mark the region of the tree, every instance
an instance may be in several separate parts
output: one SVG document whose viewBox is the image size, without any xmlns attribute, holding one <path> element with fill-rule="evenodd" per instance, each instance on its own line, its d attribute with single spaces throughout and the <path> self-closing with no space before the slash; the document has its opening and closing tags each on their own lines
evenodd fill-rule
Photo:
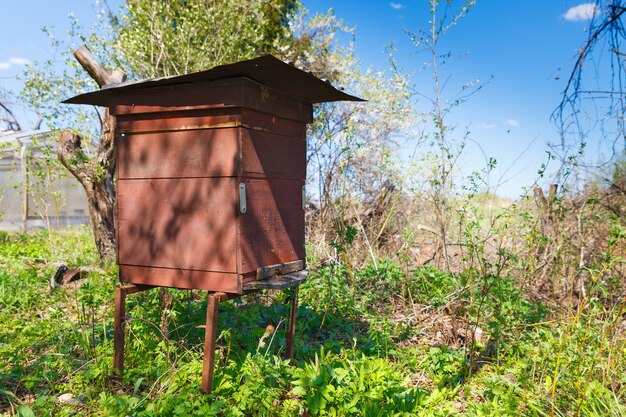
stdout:
<svg viewBox="0 0 626 417">
<path fill-rule="evenodd" d="M 218 65 L 255 57 L 273 51 L 277 42 L 285 38 L 288 32 L 287 23 L 297 8 L 297 0 L 277 0 L 265 1 L 233 0 L 226 2 L 214 0 L 202 0 L 157 2 L 148 0 L 129 0 L 126 4 L 126 10 L 118 16 L 110 16 L 115 35 L 114 48 L 120 65 L 138 79 L 162 76 L 168 76 L 204 70 Z"/>
<path fill-rule="evenodd" d="M 623 158 L 626 150 L 626 97 L 623 84 L 626 80 L 626 51 L 623 46 L 626 36 L 623 19 L 626 13 L 626 0 L 597 0 L 589 5 L 591 12 L 591 19 L 587 28 L 588 35 L 586 40 L 579 50 L 569 76 L 559 105 L 552 116 L 561 133 L 561 145 L 564 149 L 570 142 L 577 142 L 584 147 L 589 137 L 596 135 L 599 140 L 606 141 L 610 152 L 609 161 L 615 156 Z M 590 70 L 595 70 L 596 74 L 589 74 Z"/>
<path fill-rule="evenodd" d="M 115 232 L 114 213 L 115 191 L 114 186 L 115 164 L 115 142 L 112 119 L 109 115 L 108 109 L 103 109 L 100 121 L 100 134 L 96 153 L 91 157 L 87 156 L 82 146 L 83 137 L 77 133 L 66 130 L 62 131 L 60 135 L 57 155 L 60 161 L 68 170 L 82 185 L 86 192 L 90 218 L 94 233 L 94 238 L 98 252 L 103 257 L 115 255 Z M 97 84 L 101 87 L 109 84 L 123 82 L 126 76 L 121 70 L 117 69 L 111 73 L 102 68 L 90 52 L 87 47 L 82 46 L 73 53 L 77 60 Z"/>
</svg>

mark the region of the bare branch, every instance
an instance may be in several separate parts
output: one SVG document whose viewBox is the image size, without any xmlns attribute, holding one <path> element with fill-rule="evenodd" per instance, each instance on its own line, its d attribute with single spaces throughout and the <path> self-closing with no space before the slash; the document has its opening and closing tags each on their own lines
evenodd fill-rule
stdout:
<svg viewBox="0 0 626 417">
<path fill-rule="evenodd" d="M 101 87 L 105 85 L 123 81 L 125 79 L 125 75 L 122 71 L 118 69 L 112 74 L 103 68 L 93 55 L 86 45 L 82 45 L 74 52 L 74 56 L 81 65 L 98 84 Z"/>
<path fill-rule="evenodd" d="M 577 75 L 582 69 L 584 63 L 588 55 L 601 36 L 617 21 L 621 18 L 622 14 L 626 13 L 626 8 L 613 6 L 613 11 L 605 21 L 596 29 L 591 34 L 583 47 L 580 51 L 569 77 L 565 88 L 563 92 L 563 97 L 557 111 L 562 114 L 566 104 L 570 102 L 578 89 L 578 85 L 575 85 L 578 78 Z M 572 88 L 575 91 L 572 93 Z"/>
<path fill-rule="evenodd" d="M 21 127 L 15 116 L 11 110 L 5 104 L 0 101 L 0 106 L 9 117 L 0 119 L 6 122 L 10 130 L 14 130 L 17 131 L 21 130 Z"/>
<path fill-rule="evenodd" d="M 89 160 L 84 154 L 82 147 L 82 137 L 74 132 L 68 131 L 61 132 L 59 145 L 57 153 L 58 157 L 61 162 L 83 185 L 86 189 L 91 186 L 92 179 L 90 175 Z"/>
</svg>

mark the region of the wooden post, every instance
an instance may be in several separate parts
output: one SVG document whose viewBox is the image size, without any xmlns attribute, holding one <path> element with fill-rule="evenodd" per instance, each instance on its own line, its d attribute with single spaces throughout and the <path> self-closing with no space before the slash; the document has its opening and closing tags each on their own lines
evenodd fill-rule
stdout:
<svg viewBox="0 0 626 417">
<path fill-rule="evenodd" d="M 29 150 L 26 144 L 22 144 L 20 155 L 20 161 L 22 173 L 22 227 L 24 232 L 28 231 L 27 230 L 28 224 L 29 200 L 29 166 Z"/>
<path fill-rule="evenodd" d="M 126 292 L 123 287 L 115 287 L 115 302 L 114 325 L 114 369 L 116 369 L 118 373 L 118 377 L 121 379 L 123 375 L 124 367 L 124 330 L 125 304 Z"/>
<path fill-rule="evenodd" d="M 286 359 L 293 359 L 294 353 L 294 346 L 295 334 L 296 320 L 298 304 L 298 298 L 299 286 L 295 286 L 292 291 L 291 303 L 288 320 L 286 339 L 286 354 L 285 352 Z"/>
<path fill-rule="evenodd" d="M 127 295 L 147 290 L 155 287 L 147 285 L 132 284 L 115 288 L 115 301 L 114 324 L 114 361 L 113 366 L 118 372 L 118 377 L 122 380 L 124 369 L 124 347 L 125 331 L 124 326 L 127 319 L 125 304 Z"/>
<path fill-rule="evenodd" d="M 212 391 L 212 387 L 214 368 L 216 332 L 218 317 L 218 307 L 220 300 L 226 295 L 220 292 L 208 294 L 206 320 L 203 367 L 202 373 L 201 388 L 205 394 L 210 394 Z"/>
</svg>

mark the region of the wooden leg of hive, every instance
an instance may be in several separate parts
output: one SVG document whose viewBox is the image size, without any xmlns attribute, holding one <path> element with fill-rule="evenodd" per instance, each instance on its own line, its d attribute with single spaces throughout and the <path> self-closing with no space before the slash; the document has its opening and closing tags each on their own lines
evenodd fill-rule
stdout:
<svg viewBox="0 0 626 417">
<path fill-rule="evenodd" d="M 124 288 L 120 287 L 115 287 L 115 302 L 114 325 L 114 362 L 113 367 L 117 370 L 118 376 L 121 379 L 123 375 L 124 367 L 124 329 L 125 307 L 126 292 Z"/>
<path fill-rule="evenodd" d="M 127 319 L 126 314 L 126 299 L 127 295 L 151 289 L 154 286 L 131 284 L 115 288 L 115 294 L 114 331 L 114 362 L 113 367 L 117 370 L 118 376 L 121 380 L 124 370 L 124 355 L 125 323 Z"/>
<path fill-rule="evenodd" d="M 221 293 L 209 293 L 207 305 L 206 324 L 205 334 L 203 368 L 202 375 L 201 388 L 205 394 L 210 394 L 212 391 L 212 386 L 214 370 L 216 331 L 218 315 L 218 305 L 222 296 L 225 294 Z"/>
<path fill-rule="evenodd" d="M 286 339 L 286 354 L 285 352 L 286 359 L 293 359 L 294 353 L 294 344 L 295 334 L 296 320 L 298 304 L 298 295 L 299 287 L 297 286 L 292 290 L 291 303 L 288 321 Z"/>
</svg>

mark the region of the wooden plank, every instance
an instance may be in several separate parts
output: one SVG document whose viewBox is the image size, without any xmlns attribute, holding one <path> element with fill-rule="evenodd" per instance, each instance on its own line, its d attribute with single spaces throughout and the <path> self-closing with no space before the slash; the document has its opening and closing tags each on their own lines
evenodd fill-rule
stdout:
<svg viewBox="0 0 626 417">
<path fill-rule="evenodd" d="M 305 282 L 309 272 L 305 270 L 300 271 L 291 273 L 284 275 L 279 275 L 263 280 L 253 281 L 243 284 L 243 291 L 270 289 L 275 290 L 280 290 L 297 286 Z"/>
<path fill-rule="evenodd" d="M 223 128 L 216 129 L 129 134 L 118 136 L 118 179 L 185 178 L 231 176 L 244 176 L 295 179 L 306 179 L 306 141 L 275 134 L 243 128 Z"/>
<path fill-rule="evenodd" d="M 131 284 L 130 285 L 126 285 L 119 287 L 123 293 L 127 296 L 127 295 L 134 294 L 140 292 L 149 290 L 153 288 L 155 288 L 155 286 L 151 285 Z"/>
<path fill-rule="evenodd" d="M 302 207 L 302 187 L 305 181 L 274 179 L 267 180 L 259 179 L 245 179 L 247 199 L 247 212 L 239 217 L 239 257 L 238 273 L 244 274 L 254 271 L 261 267 L 305 259 L 304 238 L 304 211 Z"/>
<path fill-rule="evenodd" d="M 240 110 L 242 127 L 250 128 L 255 130 L 278 134 L 294 138 L 306 140 L 306 123 L 302 121 L 292 120 L 274 115 L 250 109 L 242 108 Z"/>
<path fill-rule="evenodd" d="M 291 262 L 278 264 L 269 266 L 265 266 L 257 269 L 257 280 L 267 279 L 274 276 L 279 275 L 283 275 L 299 271 L 304 269 L 304 260 L 298 260 Z"/>
<path fill-rule="evenodd" d="M 309 123 L 313 122 L 313 113 L 312 104 L 300 100 L 283 94 L 271 88 L 257 83 L 243 77 L 243 93 L 245 97 L 245 103 L 242 107 L 248 108 L 294 120 Z"/>
<path fill-rule="evenodd" d="M 235 178 L 189 178 L 181 179 L 118 180 L 117 198 L 118 220 L 118 263 L 125 265 L 143 266 L 236 273 L 236 220 L 238 213 L 238 205 L 237 182 Z"/>
<path fill-rule="evenodd" d="M 241 277 L 236 274 L 207 271 L 188 270 L 168 268 L 160 268 L 126 265 L 119 265 L 120 280 L 126 282 L 184 289 L 195 289 L 211 291 L 222 291 L 226 293 L 230 293 L 241 294 L 243 291 Z"/>
<path fill-rule="evenodd" d="M 288 119 L 254 110 L 243 108 L 226 108 L 222 109 L 207 109 L 176 111 L 172 110 L 155 113 L 124 114 L 117 117 L 117 132 L 136 133 L 158 132 L 182 130 L 209 129 L 228 127 L 244 127 L 260 131 L 267 132 L 304 140 L 306 136 L 306 123 Z"/>
<path fill-rule="evenodd" d="M 298 139 L 251 129 L 241 128 L 242 166 L 243 176 L 254 177 L 294 179 L 304 180 L 306 176 L 306 140 Z"/>
<path fill-rule="evenodd" d="M 118 179 L 177 178 L 236 176 L 238 172 L 238 160 L 239 156 L 238 147 L 238 128 L 180 131 L 134 134 L 118 137 Z"/>
<path fill-rule="evenodd" d="M 214 109 L 212 110 L 203 109 L 199 110 L 175 111 L 166 111 L 157 113 L 141 114 L 129 114 L 117 116 L 117 132 L 138 133 L 158 132 L 182 130 L 204 129 L 228 127 L 239 127 L 242 123 L 242 117 L 240 113 L 240 109 Z"/>
<path fill-rule="evenodd" d="M 115 115 L 187 110 L 231 108 L 248 108 L 307 123 L 312 122 L 312 105 L 288 96 L 243 77 L 190 84 L 180 84 L 122 91 L 112 95 L 109 102 L 110 114 Z"/>
<path fill-rule="evenodd" d="M 141 89 L 120 91 L 111 96 L 109 103 L 110 113 L 114 115 L 149 113 L 172 111 L 227 108 L 240 107 L 244 100 L 242 89 L 237 87 L 242 83 L 234 83 L 230 80 L 220 80 L 214 82 L 190 84 L 168 85 Z"/>
</svg>

